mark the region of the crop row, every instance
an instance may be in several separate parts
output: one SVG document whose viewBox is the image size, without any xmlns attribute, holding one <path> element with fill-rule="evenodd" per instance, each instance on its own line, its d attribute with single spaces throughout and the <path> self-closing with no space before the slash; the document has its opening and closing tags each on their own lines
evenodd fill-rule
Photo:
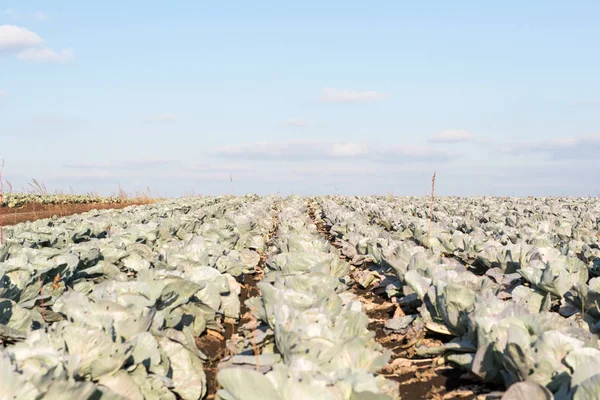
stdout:
<svg viewBox="0 0 600 400">
<path fill-rule="evenodd" d="M 87 195 L 65 194 L 47 194 L 25 193 L 4 193 L 1 199 L 0 207 L 5 207 L 12 208 L 21 207 L 30 204 L 53 205 L 92 204 L 107 204 L 130 203 L 137 200 L 121 196 L 107 196 Z"/>
<path fill-rule="evenodd" d="M 217 393 L 223 400 L 240 399 L 393 399 L 398 397 L 397 384 L 376 374 L 388 361 L 389 355 L 374 339 L 374 334 L 367 329 L 369 320 L 358 300 L 350 291 L 350 266 L 340 258 L 339 252 L 326 241 L 309 218 L 306 198 L 293 197 L 284 202 L 281 208 L 278 232 L 269 251 L 263 278 L 258 285 L 261 294 L 246 301 L 255 321 L 243 327 L 244 339 L 236 342 L 236 355 L 226 359 L 220 364 L 219 381 L 223 388 Z"/>
</svg>

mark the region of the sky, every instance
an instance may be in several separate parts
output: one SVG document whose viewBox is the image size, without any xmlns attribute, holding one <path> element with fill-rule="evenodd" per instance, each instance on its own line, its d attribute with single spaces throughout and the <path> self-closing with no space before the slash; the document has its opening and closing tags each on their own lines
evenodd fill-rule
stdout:
<svg viewBox="0 0 600 400">
<path fill-rule="evenodd" d="M 600 196 L 600 23 L 600 1 L 409 2 L 401 1 L 227 1 L 147 1 L 0 0 L 0 157 L 5 160 L 4 174 L 15 191 L 26 190 L 32 178 L 44 182 L 49 191 L 115 193 L 120 187 L 131 193 L 149 189 L 153 195 L 278 193 L 367 195 L 372 194 L 425 195 L 431 191 L 431 176 L 435 170 L 437 195 L 552 196 Z"/>
</svg>

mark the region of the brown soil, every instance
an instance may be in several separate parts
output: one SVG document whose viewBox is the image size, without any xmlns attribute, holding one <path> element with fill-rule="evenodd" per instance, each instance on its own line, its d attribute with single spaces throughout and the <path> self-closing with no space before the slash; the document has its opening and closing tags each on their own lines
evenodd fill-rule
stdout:
<svg viewBox="0 0 600 400">
<path fill-rule="evenodd" d="M 433 368 L 429 364 L 425 367 L 399 376 L 400 386 L 400 396 L 404 399 L 456 400 L 474 400 L 478 395 L 492 392 L 492 389 L 481 384 L 475 383 L 466 375 L 454 368 L 445 367 Z"/>
<path fill-rule="evenodd" d="M 62 204 L 58 205 L 34 203 L 27 204 L 21 207 L 12 208 L 4 207 L 0 207 L 0 212 L 2 216 L 2 225 L 7 226 L 29 221 L 34 221 L 40 219 L 49 218 L 53 216 L 62 217 L 85 212 L 95 209 L 121 209 L 133 205 L 139 205 L 148 204 L 148 201 L 134 201 L 125 203 L 99 203 L 77 204 Z"/>
<path fill-rule="evenodd" d="M 238 332 L 238 328 L 252 320 L 250 312 L 244 302 L 249 298 L 261 295 L 260 291 L 256 285 L 260 281 L 262 274 L 262 270 L 264 266 L 263 258 L 261 255 L 261 263 L 257 268 L 257 273 L 244 275 L 240 296 L 241 308 L 241 317 L 239 321 L 221 321 L 224 328 L 224 332 L 207 331 L 201 336 L 196 339 L 196 346 L 209 358 L 204 363 L 204 371 L 206 376 L 207 386 L 207 395 L 206 399 L 214 399 L 219 387 L 217 379 L 218 365 L 224 357 L 228 356 L 227 344 Z"/>
<path fill-rule="evenodd" d="M 216 377 L 218 370 L 218 365 L 221 359 L 225 356 L 226 348 L 226 340 L 231 337 L 235 328 L 234 324 L 225 323 L 225 330 L 224 335 L 218 332 L 212 331 L 208 331 L 200 337 L 196 338 L 196 345 L 208 358 L 204 363 L 204 371 L 206 376 L 207 388 L 207 399 L 213 399 L 218 389 L 218 385 Z"/>
</svg>

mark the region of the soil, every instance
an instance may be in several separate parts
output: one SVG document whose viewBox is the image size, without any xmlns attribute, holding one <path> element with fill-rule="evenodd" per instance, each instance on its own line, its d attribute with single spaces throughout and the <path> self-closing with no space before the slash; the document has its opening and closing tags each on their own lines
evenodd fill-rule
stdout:
<svg viewBox="0 0 600 400">
<path fill-rule="evenodd" d="M 61 204 L 57 205 L 51 204 L 32 203 L 19 207 L 12 208 L 4 207 L 0 207 L 0 213 L 2 216 L 2 226 L 8 226 L 28 221 L 31 222 L 40 219 L 49 218 L 53 216 L 62 217 L 85 212 L 95 209 L 121 209 L 129 206 L 136 205 L 149 204 L 145 201 L 139 202 L 133 201 L 125 203 L 98 203 L 76 204 Z"/>
<path fill-rule="evenodd" d="M 248 274 L 244 275 L 240 295 L 241 309 L 240 313 L 241 317 L 239 321 L 222 321 L 224 332 L 207 331 L 200 337 L 196 338 L 196 346 L 209 358 L 204 363 L 204 371 L 206 376 L 207 386 L 207 395 L 206 399 L 214 399 L 217 391 L 219 390 L 219 385 L 217 380 L 218 366 L 222 359 L 227 356 L 227 342 L 231 340 L 238 332 L 238 328 L 251 320 L 251 314 L 244 302 L 248 299 L 260 295 L 260 291 L 257 285 L 261 278 L 264 265 L 263 257 L 261 257 L 261 262 L 257 267 L 257 272 L 254 274 Z"/>
<path fill-rule="evenodd" d="M 208 331 L 200 337 L 196 339 L 196 345 L 208 358 L 204 363 L 204 371 L 206 376 L 207 388 L 207 399 L 214 399 L 218 388 L 218 383 L 216 378 L 218 370 L 218 365 L 221 359 L 225 356 L 226 346 L 226 341 L 232 337 L 235 326 L 234 324 L 225 323 L 225 330 L 224 335 L 218 332 L 212 331 Z"/>
<path fill-rule="evenodd" d="M 399 377 L 400 385 L 400 395 L 402 399 L 420 399 L 443 400 L 469 400 L 476 399 L 479 394 L 490 393 L 492 389 L 480 384 L 475 383 L 467 378 L 462 372 L 454 368 L 443 367 L 435 369 L 431 368 L 407 373 Z"/>
</svg>

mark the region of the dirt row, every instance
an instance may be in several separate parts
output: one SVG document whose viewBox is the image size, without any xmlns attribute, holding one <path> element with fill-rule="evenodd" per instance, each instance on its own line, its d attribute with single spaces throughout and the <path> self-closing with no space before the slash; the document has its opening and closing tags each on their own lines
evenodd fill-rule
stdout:
<svg viewBox="0 0 600 400">
<path fill-rule="evenodd" d="M 221 321 L 225 332 L 218 332 L 209 330 L 203 335 L 196 339 L 196 346 L 209 358 L 204 364 L 204 370 L 207 382 L 207 393 L 206 400 L 214 399 L 219 388 L 217 377 L 219 363 L 226 357 L 231 355 L 227 346 L 228 342 L 241 340 L 239 329 L 245 325 L 251 323 L 256 323 L 256 319 L 252 315 L 245 303 L 247 299 L 261 295 L 260 291 L 256 284 L 264 277 L 265 263 L 268 257 L 266 253 L 271 245 L 273 238 L 278 232 L 279 223 L 278 212 L 275 216 L 274 227 L 268 234 L 265 239 L 265 252 L 258 252 L 260 259 L 259 263 L 254 274 L 244 274 L 241 290 L 239 298 L 241 304 L 240 321 L 225 318 Z M 255 348 L 254 355 L 258 356 L 259 351 Z"/>
<path fill-rule="evenodd" d="M 0 207 L 0 218 L 3 226 L 9 226 L 24 222 L 32 222 L 39 219 L 50 218 L 54 216 L 59 217 L 63 217 L 81 213 L 96 209 L 100 210 L 109 209 L 120 209 L 134 205 L 138 205 L 149 204 L 149 201 L 133 201 L 124 203 L 100 203 L 72 204 L 49 204 L 33 203 L 27 204 L 21 207 Z"/>
<path fill-rule="evenodd" d="M 441 335 L 434 334 L 423 329 L 410 328 L 405 334 L 385 333 L 385 324 L 388 319 L 405 315 L 416 314 L 418 310 L 408 308 L 408 306 L 395 304 L 386 296 L 384 291 L 374 287 L 363 288 L 357 283 L 359 279 L 355 279 L 351 290 L 363 304 L 365 311 L 370 319 L 369 330 L 375 333 L 375 340 L 392 353 L 391 361 L 379 374 L 400 384 L 400 396 L 404 399 L 461 400 L 476 399 L 479 395 L 492 392 L 497 389 L 485 384 L 471 374 L 449 366 L 441 364 L 439 358 L 430 358 L 424 359 L 415 357 L 418 346 L 437 347 L 447 342 L 452 338 Z M 309 216 L 319 231 L 334 247 L 341 249 L 340 244 L 336 242 L 321 220 L 317 216 L 313 203 L 309 208 Z M 365 264 L 353 269 L 351 276 L 362 270 L 376 269 L 375 265 Z M 341 254 L 341 258 L 351 261 Z"/>
</svg>

